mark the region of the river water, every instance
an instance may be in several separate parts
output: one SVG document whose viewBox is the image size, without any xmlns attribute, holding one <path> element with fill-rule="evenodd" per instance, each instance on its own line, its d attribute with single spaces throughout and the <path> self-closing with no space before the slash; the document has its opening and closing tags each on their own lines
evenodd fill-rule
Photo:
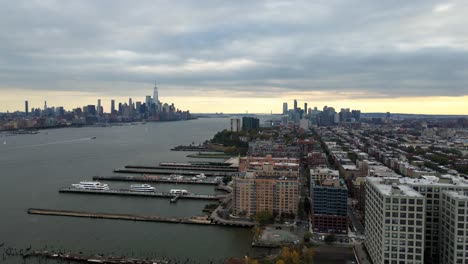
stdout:
<svg viewBox="0 0 468 264">
<path fill-rule="evenodd" d="M 143 258 L 154 256 L 160 258 L 165 256 L 190 263 L 208 263 L 212 260 L 216 263 L 229 256 L 242 256 L 250 251 L 251 232 L 247 229 L 225 227 L 169 224 L 31 215 L 26 214 L 28 207 L 115 213 L 127 213 L 168 216 L 187 216 L 202 215 L 202 209 L 207 202 L 203 201 L 180 200 L 172 205 L 165 199 L 91 195 L 58 193 L 59 188 L 84 180 L 89 180 L 96 175 L 113 175 L 112 170 L 131 164 L 155 164 L 166 161 L 188 161 L 187 152 L 174 152 L 169 149 L 180 144 L 200 143 L 210 138 L 217 132 L 229 126 L 229 119 L 215 118 L 176 122 L 152 123 L 127 126 L 68 128 L 63 129 L 43 130 L 38 135 L 19 135 L 0 138 L 0 244 L 5 243 L 0 249 L 0 263 L 18 263 L 19 259 L 5 255 L 5 248 L 21 249 L 22 248 L 68 250 L 76 252 L 124 255 Z M 183 188 L 195 193 L 206 194 L 214 193 L 214 186 L 152 184 L 158 190 L 168 190 L 172 188 Z M 110 187 L 118 188 L 127 183 L 108 182 Z M 39 261 L 30 259 L 25 263 L 39 263 Z"/>
</svg>

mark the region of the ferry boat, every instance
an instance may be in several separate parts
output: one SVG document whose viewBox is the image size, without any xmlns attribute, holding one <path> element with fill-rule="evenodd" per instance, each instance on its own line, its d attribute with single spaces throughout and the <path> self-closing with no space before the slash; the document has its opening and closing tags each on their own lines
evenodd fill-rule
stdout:
<svg viewBox="0 0 468 264">
<path fill-rule="evenodd" d="M 155 188 L 148 184 L 137 184 L 135 185 L 131 185 L 130 187 L 130 191 L 139 192 L 154 192 L 155 190 Z"/>
<path fill-rule="evenodd" d="M 186 190 L 180 189 L 171 189 L 170 192 L 171 194 L 178 195 L 186 195 L 190 193 Z"/>
<path fill-rule="evenodd" d="M 72 184 L 72 188 L 73 187 L 77 189 L 96 190 L 109 190 L 109 188 L 107 184 L 103 184 L 99 182 L 91 181 L 84 181 L 77 184 Z"/>
</svg>

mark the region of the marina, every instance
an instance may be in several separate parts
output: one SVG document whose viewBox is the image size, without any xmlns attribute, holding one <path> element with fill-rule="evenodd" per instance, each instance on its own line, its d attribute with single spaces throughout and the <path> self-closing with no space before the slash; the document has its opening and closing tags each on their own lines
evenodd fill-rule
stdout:
<svg viewBox="0 0 468 264">
<path fill-rule="evenodd" d="M 217 185 L 222 181 L 219 179 L 214 179 L 210 178 L 202 180 L 203 181 L 198 180 L 194 180 L 190 178 L 176 179 L 172 177 L 164 176 L 156 176 L 147 175 L 143 176 L 94 176 L 92 180 L 113 181 L 138 182 L 151 182 L 156 183 L 179 184 L 189 184 L 212 185 Z"/>
<path fill-rule="evenodd" d="M 172 198 L 177 195 L 173 193 L 159 192 L 140 192 L 130 191 L 129 189 L 125 189 L 113 190 L 114 189 L 104 190 L 80 189 L 72 187 L 66 187 L 59 190 L 60 193 L 69 193 L 88 194 L 111 195 L 132 196 L 136 196 L 156 198 Z M 211 200 L 221 200 L 225 198 L 225 195 L 218 195 L 196 194 L 188 193 L 180 196 L 181 199 L 188 199 Z"/>
</svg>

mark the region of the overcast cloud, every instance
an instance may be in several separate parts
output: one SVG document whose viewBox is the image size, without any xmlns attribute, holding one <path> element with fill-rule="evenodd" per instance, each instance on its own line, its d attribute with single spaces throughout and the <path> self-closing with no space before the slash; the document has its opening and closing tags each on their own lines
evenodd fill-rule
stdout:
<svg viewBox="0 0 468 264">
<path fill-rule="evenodd" d="M 345 0 L 307 1 L 137 1 L 71 1 L 51 0 L 19 1 L 1 1 L 0 16 L 0 89 L 26 89 L 95 92 L 111 94 L 126 93 L 131 89 L 144 92 L 155 79 L 171 94 L 222 93 L 249 93 L 253 96 L 274 97 L 289 92 L 337 92 L 353 98 L 370 98 L 420 96 L 462 96 L 468 94 L 468 1 L 406 1 Z"/>
</svg>

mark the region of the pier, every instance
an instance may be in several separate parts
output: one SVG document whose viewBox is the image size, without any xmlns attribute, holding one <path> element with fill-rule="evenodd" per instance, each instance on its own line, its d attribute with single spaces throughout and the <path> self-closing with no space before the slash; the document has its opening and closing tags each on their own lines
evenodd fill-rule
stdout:
<svg viewBox="0 0 468 264">
<path fill-rule="evenodd" d="M 142 169 L 163 170 L 187 170 L 191 171 L 212 172 L 238 172 L 238 168 L 234 167 L 230 167 L 208 166 L 193 166 L 189 164 L 179 165 L 171 165 L 167 164 L 165 165 L 156 166 L 140 165 L 129 165 L 125 166 L 125 168 L 130 169 Z"/>
<path fill-rule="evenodd" d="M 156 198 L 172 198 L 177 195 L 169 193 L 161 192 L 139 192 L 131 191 L 127 189 L 112 190 L 99 190 L 79 189 L 71 187 L 67 187 L 59 190 L 60 193 L 67 193 L 90 194 L 110 195 L 131 196 L 136 196 Z M 225 198 L 225 195 L 217 195 L 195 194 L 186 194 L 179 197 L 181 199 L 187 199 L 210 200 L 214 200 L 219 201 Z"/>
<path fill-rule="evenodd" d="M 199 173 L 204 173 L 205 176 L 210 177 L 217 177 L 230 176 L 235 174 L 238 172 L 233 172 L 211 171 L 198 171 L 198 172 L 183 170 L 176 170 L 158 169 L 160 170 L 152 169 L 135 169 L 125 168 L 123 169 L 114 169 L 115 174 L 116 173 L 137 174 L 143 174 L 164 175 L 168 175 L 175 174 L 187 176 L 195 176 L 201 174 Z"/>
<path fill-rule="evenodd" d="M 250 225 L 246 225 L 233 223 L 228 224 L 222 223 L 215 223 L 210 220 L 207 216 L 189 217 L 182 218 L 178 217 L 149 216 L 130 214 L 98 213 L 87 212 L 77 211 L 59 210 L 45 209 L 31 208 L 26 211 L 30 214 L 40 215 L 57 216 L 75 217 L 88 218 L 103 219 L 120 220 L 135 221 L 154 222 L 158 222 L 178 224 L 184 224 L 207 225 L 219 225 L 237 227 L 251 227 Z"/>
<path fill-rule="evenodd" d="M 148 182 L 157 183 L 180 184 L 189 184 L 210 185 L 217 185 L 221 182 L 219 181 L 214 181 L 210 180 L 206 181 L 182 180 L 172 179 L 167 179 L 156 176 L 95 176 L 94 175 L 93 180 L 100 181 L 98 180 L 105 181 L 115 181 L 138 182 Z"/>
<path fill-rule="evenodd" d="M 159 163 L 159 166 L 166 167 L 175 167 L 173 166 L 182 167 L 195 167 L 210 168 L 214 168 L 231 169 L 237 171 L 238 167 L 232 167 L 231 164 L 227 163 L 211 162 L 195 162 L 189 163 L 169 162 L 163 162 Z"/>
<path fill-rule="evenodd" d="M 177 146 L 171 149 L 171 151 L 187 151 L 204 152 L 223 152 L 223 151 L 210 148 L 211 147 L 201 146 L 195 146 L 191 145 L 187 146 L 179 145 L 181 146 Z"/>
<path fill-rule="evenodd" d="M 78 254 L 69 252 L 65 253 L 60 252 L 48 251 L 42 250 L 44 251 L 32 251 L 34 252 L 24 254 L 23 257 L 24 259 L 34 257 L 59 260 L 68 262 L 94 263 L 117 264 L 167 264 L 171 261 L 163 260 L 152 260 L 144 259 L 146 260 L 130 258 L 113 256 L 94 255 L 90 255 Z"/>
</svg>

